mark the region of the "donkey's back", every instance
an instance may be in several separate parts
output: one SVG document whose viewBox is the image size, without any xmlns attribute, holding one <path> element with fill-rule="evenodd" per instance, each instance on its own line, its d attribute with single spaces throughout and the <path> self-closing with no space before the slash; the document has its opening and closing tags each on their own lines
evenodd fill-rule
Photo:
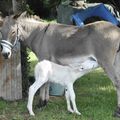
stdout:
<svg viewBox="0 0 120 120">
<path fill-rule="evenodd" d="M 80 60 L 84 60 L 85 57 L 95 57 L 98 61 L 99 62 L 105 60 L 107 61 L 108 57 L 112 61 L 114 60 L 114 56 L 116 52 L 117 52 L 119 48 L 120 38 L 120 29 L 117 27 L 108 22 L 102 21 L 100 22 L 98 22 L 87 25 L 85 27 L 81 28 L 74 26 L 65 25 L 57 24 L 51 24 L 49 28 L 44 39 L 47 43 L 48 45 L 46 49 L 48 50 L 49 55 L 51 55 L 50 58 L 53 57 L 55 61 L 56 61 L 62 64 L 68 64 L 76 62 L 80 62 Z"/>
</svg>

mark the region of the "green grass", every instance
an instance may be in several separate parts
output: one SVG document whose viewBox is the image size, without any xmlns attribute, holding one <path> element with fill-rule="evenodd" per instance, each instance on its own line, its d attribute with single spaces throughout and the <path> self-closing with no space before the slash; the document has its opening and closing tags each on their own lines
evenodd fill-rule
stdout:
<svg viewBox="0 0 120 120">
<path fill-rule="evenodd" d="M 102 69 L 99 69 L 95 71 L 86 75 L 79 80 L 74 84 L 74 90 L 75 88 L 77 106 L 80 111 L 82 114 L 83 115 L 79 116 L 75 114 L 71 114 L 67 112 L 66 106 L 66 102 L 64 97 L 50 97 L 49 103 L 48 104 L 45 108 L 41 110 L 35 107 L 35 104 L 36 106 L 38 100 L 38 96 L 35 97 L 34 104 L 34 109 L 33 109 L 36 115 L 35 117 L 30 117 L 29 115 L 26 107 L 27 103 L 27 98 L 22 100 L 13 102 L 9 102 L 2 100 L 0 100 L 0 120 L 120 120 L 112 116 L 114 111 L 116 107 L 117 102 L 116 97 L 116 93 L 113 86 L 111 82 L 103 71 Z M 33 58 L 29 60 L 33 63 L 31 63 L 31 66 L 34 67 L 35 63 L 37 62 L 35 57 L 31 57 Z M 29 56 L 33 56 L 32 52 Z M 31 75 L 33 71 L 33 68 L 31 70 Z"/>
</svg>

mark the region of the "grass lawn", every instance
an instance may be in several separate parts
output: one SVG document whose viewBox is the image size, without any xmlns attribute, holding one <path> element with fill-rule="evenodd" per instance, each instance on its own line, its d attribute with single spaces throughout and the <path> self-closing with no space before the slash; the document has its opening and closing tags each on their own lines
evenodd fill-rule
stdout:
<svg viewBox="0 0 120 120">
<path fill-rule="evenodd" d="M 36 95 L 35 99 L 34 104 L 34 109 L 33 109 L 36 115 L 35 117 L 30 117 L 29 115 L 26 107 L 27 103 L 27 98 L 22 100 L 13 102 L 9 102 L 2 100 L 0 100 L 0 120 L 120 120 L 118 119 L 113 117 L 112 115 L 116 107 L 117 102 L 116 97 L 116 93 L 113 86 L 111 82 L 103 71 L 102 69 L 97 69 L 97 70 L 93 72 L 86 75 L 80 79 L 74 84 L 74 88 L 76 93 L 76 98 L 77 106 L 80 111 L 82 114 L 83 115 L 79 116 L 75 114 L 71 114 L 67 112 L 66 106 L 66 102 L 64 97 L 51 97 L 48 104 L 45 108 L 41 110 L 37 108 L 35 108 L 35 104 L 37 103 L 38 98 Z M 35 57 L 31 59 L 32 63 L 31 65 L 32 67 L 31 74 L 33 74 L 33 69 L 36 62 L 36 58 Z M 31 52 L 30 56 L 33 56 Z"/>
</svg>

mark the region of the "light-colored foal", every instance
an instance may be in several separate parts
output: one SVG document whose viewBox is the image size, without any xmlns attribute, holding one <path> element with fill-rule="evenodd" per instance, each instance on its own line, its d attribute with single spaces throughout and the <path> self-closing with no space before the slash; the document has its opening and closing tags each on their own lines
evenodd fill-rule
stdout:
<svg viewBox="0 0 120 120">
<path fill-rule="evenodd" d="M 74 66 L 75 65 L 65 66 L 59 65 L 55 63 L 51 62 L 47 60 L 44 60 L 38 63 L 35 68 L 35 82 L 30 86 L 29 90 L 29 94 L 27 107 L 30 114 L 31 115 L 35 115 L 32 109 L 33 99 L 36 92 L 41 86 L 47 82 L 51 82 L 58 83 L 64 86 L 65 86 L 65 95 L 67 103 L 67 108 L 69 112 L 79 114 L 77 115 L 81 115 L 82 114 L 78 111 L 75 100 L 75 95 L 73 87 L 73 83 L 75 82 L 77 78 L 79 78 L 85 74 L 91 71 L 97 67 L 98 67 L 98 62 L 92 59 L 87 59 L 87 60 Z M 72 103 L 72 107 L 71 105 L 70 103 Z"/>
</svg>

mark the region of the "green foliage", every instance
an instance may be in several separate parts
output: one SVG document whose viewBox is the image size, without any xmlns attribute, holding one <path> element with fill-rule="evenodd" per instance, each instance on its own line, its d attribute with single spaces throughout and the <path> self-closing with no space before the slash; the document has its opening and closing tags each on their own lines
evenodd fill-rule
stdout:
<svg viewBox="0 0 120 120">
<path fill-rule="evenodd" d="M 27 3 L 26 5 L 26 10 L 28 13 L 33 15 L 34 14 L 35 14 L 33 10 L 31 10 L 29 5 Z"/>
<path fill-rule="evenodd" d="M 43 3 L 46 7 L 50 5 L 49 4 L 50 0 L 44 0 Z"/>
<path fill-rule="evenodd" d="M 29 9 L 33 11 L 34 13 L 35 14 L 41 17 L 42 18 L 48 18 L 52 16 L 56 16 L 56 9 L 59 4 L 60 4 L 61 0 L 33 0 L 35 1 L 31 0 L 27 0 L 27 2 L 26 2 L 29 6 L 29 7 L 28 11 Z"/>
</svg>

